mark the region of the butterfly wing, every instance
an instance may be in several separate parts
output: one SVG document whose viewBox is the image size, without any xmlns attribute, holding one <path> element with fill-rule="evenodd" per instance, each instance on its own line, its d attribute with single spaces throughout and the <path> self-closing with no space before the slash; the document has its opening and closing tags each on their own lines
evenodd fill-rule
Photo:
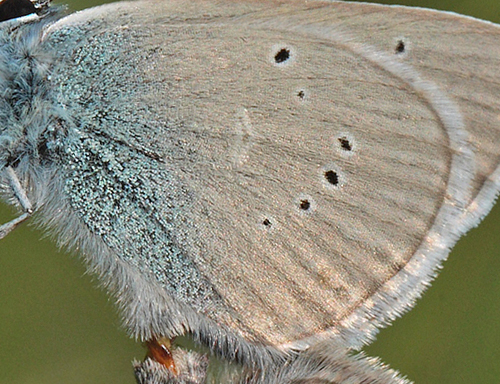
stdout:
<svg viewBox="0 0 500 384">
<path fill-rule="evenodd" d="M 496 166 L 494 160 L 480 175 L 475 168 L 475 154 L 468 142 L 469 123 L 479 120 L 486 103 L 477 103 L 464 113 L 466 86 L 457 94 L 430 75 L 443 71 L 451 83 L 455 71 L 444 68 L 441 58 L 405 62 L 394 53 L 394 36 L 405 35 L 402 23 L 383 36 L 393 44 L 388 48 L 372 35 L 367 42 L 357 35 L 362 26 L 382 24 L 371 13 L 380 9 L 365 5 L 317 2 L 195 2 L 171 1 L 112 5 L 72 15 L 53 25 L 46 33 L 46 42 L 66 53 L 52 76 L 60 103 L 80 118 L 64 120 L 69 129 L 66 154 L 61 157 L 60 190 L 68 203 L 64 220 L 59 220 L 63 238 L 75 233 L 91 263 L 118 292 L 133 332 L 146 338 L 152 334 L 176 335 L 188 330 L 202 334 L 208 327 L 204 317 L 248 341 L 274 345 L 300 345 L 299 341 L 340 334 L 348 345 L 358 345 L 380 326 L 411 306 L 460 234 L 460 218 Z M 458 45 L 473 41 L 478 23 L 471 21 Z M 479 24 L 489 33 L 496 33 L 496 27 Z M 394 8 L 396 19 L 407 12 Z M 435 53 L 429 45 L 422 58 Z M 478 158 L 489 159 L 488 148 Z M 479 130 L 478 137 L 491 131 Z"/>
</svg>

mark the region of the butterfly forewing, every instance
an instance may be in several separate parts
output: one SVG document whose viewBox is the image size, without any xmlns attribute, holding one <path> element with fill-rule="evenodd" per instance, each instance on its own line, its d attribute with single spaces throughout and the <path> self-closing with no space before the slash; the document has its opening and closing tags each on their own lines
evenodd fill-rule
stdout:
<svg viewBox="0 0 500 384">
<path fill-rule="evenodd" d="M 46 37 L 56 49 L 64 44 L 66 54 L 52 77 L 61 90 L 60 101 L 79 113 L 78 129 L 73 130 L 75 148 L 65 156 L 64 181 L 71 205 L 91 232 L 101 235 L 106 248 L 141 271 L 145 280 L 162 284 L 168 294 L 248 339 L 277 345 L 297 341 L 337 327 L 359 308 L 371 309 L 371 298 L 405 267 L 422 245 L 430 242 L 429 233 L 453 193 L 448 187 L 455 157 L 464 155 L 451 146 L 448 129 L 432 100 L 405 77 L 384 67 L 394 53 L 379 48 L 367 56 L 350 47 L 337 4 L 313 3 L 310 10 L 302 3 L 285 4 L 282 9 L 266 2 L 226 3 L 198 2 L 195 11 L 179 1 L 117 6 L 70 16 L 52 27 Z M 454 221 L 460 210 L 450 208 L 446 219 Z M 465 204 L 461 194 L 453 201 Z M 320 15 L 318 24 L 309 21 Z M 462 181 L 467 191 L 468 177 Z"/>
</svg>

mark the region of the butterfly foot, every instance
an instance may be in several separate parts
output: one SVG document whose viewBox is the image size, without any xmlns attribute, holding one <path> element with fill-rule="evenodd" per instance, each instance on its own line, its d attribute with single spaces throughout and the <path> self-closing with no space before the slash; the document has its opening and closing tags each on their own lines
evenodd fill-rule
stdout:
<svg viewBox="0 0 500 384">
<path fill-rule="evenodd" d="M 142 362 L 134 362 L 134 368 L 136 379 L 138 384 L 204 384 L 206 381 L 206 374 L 208 366 L 208 357 L 199 353 L 186 351 L 180 348 L 171 349 L 170 340 L 162 338 L 153 340 L 147 342 L 147 346 L 149 350 L 148 357 Z"/>
</svg>

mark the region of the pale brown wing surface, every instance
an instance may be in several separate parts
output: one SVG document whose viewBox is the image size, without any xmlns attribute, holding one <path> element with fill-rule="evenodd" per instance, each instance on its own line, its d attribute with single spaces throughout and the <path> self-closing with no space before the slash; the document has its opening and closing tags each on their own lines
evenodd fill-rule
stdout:
<svg viewBox="0 0 500 384">
<path fill-rule="evenodd" d="M 85 12 L 64 19 L 47 32 L 56 44 L 74 44 L 75 48 L 59 74 L 63 101 L 79 111 L 85 137 L 106 137 L 150 159 L 140 183 L 146 184 L 156 166 L 169 177 L 152 181 L 156 197 L 139 203 L 128 197 L 123 202 L 154 216 L 160 224 L 137 217 L 145 231 L 151 226 L 165 226 L 167 235 L 148 244 L 133 241 L 135 234 L 126 223 L 111 220 L 103 241 L 122 259 L 139 268 L 145 277 L 170 288 L 166 292 L 251 341 L 285 345 L 326 332 L 354 333 L 353 345 L 411 304 L 461 231 L 452 228 L 471 200 L 470 187 L 475 165 L 464 128 L 481 113 L 477 109 L 462 123 L 460 112 L 465 94 L 456 95 L 432 78 L 434 64 L 402 63 L 393 50 L 375 39 L 366 42 L 356 37 L 363 23 L 373 23 L 370 6 L 319 2 L 287 2 L 280 7 L 270 2 L 197 2 L 172 1 L 151 3 L 139 9 L 134 3 Z M 169 285 L 173 275 L 162 255 L 175 246 L 177 258 L 189 260 L 182 289 Z M 359 28 L 345 29 L 346 12 L 359 13 Z M 65 36 L 64 25 L 79 24 L 82 34 Z M 488 171 L 474 178 L 474 194 L 478 191 Z M 99 75 L 88 80 L 87 69 L 99 64 Z M 133 12 L 148 13 L 148 23 L 142 24 Z M 79 207 L 85 196 L 79 195 L 69 203 Z M 112 94 L 103 85 L 119 82 Z M 106 32 L 91 33 L 104 22 Z M 88 183 L 100 182 L 88 173 Z M 107 110 L 95 109 L 95 105 L 107 105 Z M 158 256 L 144 260 L 145 253 Z M 395 28 L 395 37 L 405 33 Z"/>
<path fill-rule="evenodd" d="M 475 199 L 486 183 L 497 183 L 499 179 L 496 175 L 500 160 L 500 102 L 498 97 L 500 89 L 499 75 L 500 43 L 500 29 L 498 25 L 469 17 L 437 11 L 396 6 L 391 7 L 376 5 L 358 7 L 347 4 L 338 4 L 335 12 L 339 19 L 349 23 L 350 29 L 355 31 L 354 39 L 397 57 L 400 62 L 410 64 L 424 77 L 432 81 L 438 86 L 459 106 L 475 157 L 475 174 L 471 199 Z M 484 214 L 488 212 L 494 200 L 490 197 L 478 200 L 481 207 L 470 206 L 472 215 L 478 209 Z M 477 220 L 469 220 L 465 225 L 465 230 L 477 224 Z"/>
<path fill-rule="evenodd" d="M 365 52 L 373 51 L 386 53 L 401 64 L 410 65 L 421 78 L 439 88 L 459 110 L 474 159 L 474 175 L 467 205 L 458 223 L 452 220 L 446 224 L 451 230 L 447 247 L 453 246 L 456 238 L 478 224 L 493 206 L 500 187 L 499 151 L 500 145 L 500 103 L 498 99 L 499 90 L 500 28 L 495 24 L 455 14 L 407 7 L 344 3 L 338 2 L 330 12 L 326 9 L 312 10 L 298 17 L 297 23 L 317 20 L 324 30 L 313 28 L 316 33 L 328 33 L 330 27 L 340 29 L 352 46 Z M 374 297 L 375 312 L 387 312 L 386 320 L 390 320 L 421 294 L 421 283 L 429 280 L 424 275 L 432 275 L 432 271 L 446 253 L 437 253 L 422 258 L 418 256 Z M 354 329 L 363 329 L 366 334 L 374 330 L 370 312 L 374 310 L 367 306 L 354 313 L 344 324 L 347 333 Z M 391 59 L 384 58 L 383 66 L 388 62 L 393 66 Z M 457 169 L 459 174 L 466 175 L 460 165 Z M 354 332 L 352 343 L 360 336 Z M 390 299 L 399 296 L 395 301 Z"/>
</svg>

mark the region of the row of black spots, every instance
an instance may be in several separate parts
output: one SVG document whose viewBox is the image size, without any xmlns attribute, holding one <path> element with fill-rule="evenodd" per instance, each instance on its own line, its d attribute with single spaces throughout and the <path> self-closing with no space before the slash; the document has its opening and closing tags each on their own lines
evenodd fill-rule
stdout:
<svg viewBox="0 0 500 384">
<path fill-rule="evenodd" d="M 272 47 L 271 54 L 271 61 L 277 66 L 285 66 L 290 64 L 294 61 L 296 54 L 295 50 L 290 46 L 286 44 L 277 44 Z M 408 39 L 399 37 L 395 39 L 394 50 L 395 55 L 401 55 L 406 54 L 409 48 L 409 43 Z"/>
<path fill-rule="evenodd" d="M 288 45 L 284 44 L 282 45 L 276 45 L 273 47 L 271 56 L 273 59 L 275 65 L 283 65 L 294 60 L 295 50 Z M 345 157 L 350 156 L 354 151 L 354 140 L 350 134 L 341 134 L 336 137 L 337 147 L 341 155 Z M 310 99 L 310 93 L 308 89 L 304 88 L 300 88 L 295 91 L 294 97 L 302 104 Z"/>
<path fill-rule="evenodd" d="M 305 195 L 300 195 L 294 202 L 295 209 L 298 213 L 302 215 L 306 215 L 310 214 L 314 212 L 316 208 L 316 203 L 312 197 Z M 267 231 L 275 229 L 277 226 L 277 221 L 270 216 L 263 216 L 260 221 L 261 228 L 267 230 Z"/>
<path fill-rule="evenodd" d="M 279 66 L 283 66 L 288 65 L 294 61 L 296 53 L 294 48 L 286 44 L 279 45 L 273 45 L 271 52 L 271 59 L 275 65 Z M 338 135 L 337 140 L 338 144 L 341 151 L 346 154 L 352 153 L 354 149 L 354 141 L 349 134 Z M 301 88 L 295 91 L 295 98 L 301 102 L 307 101 L 310 97 L 309 92 L 306 88 Z M 400 42 L 403 46 L 400 48 L 404 50 L 404 45 L 402 40 Z"/>
<path fill-rule="evenodd" d="M 272 64 L 278 67 L 285 67 L 291 64 L 296 61 L 296 53 L 295 49 L 291 46 L 287 44 L 275 44 L 271 49 L 270 60 Z M 302 88 L 296 90 L 293 96 L 296 100 L 302 103 L 309 99 L 309 92 L 306 88 Z"/>
<path fill-rule="evenodd" d="M 271 52 L 271 62 L 276 66 L 281 67 L 285 67 L 293 63 L 296 59 L 296 52 L 294 48 L 289 45 L 285 44 L 277 44 L 272 47 Z M 408 39 L 404 38 L 397 38 L 394 45 L 394 53 L 398 56 L 406 56 L 410 45 Z M 300 89 L 295 92 L 295 96 L 299 101 L 303 102 L 308 100 L 308 91 L 305 89 Z"/>
<path fill-rule="evenodd" d="M 272 46 L 271 55 L 271 60 L 273 64 L 279 67 L 283 67 L 291 64 L 295 59 L 296 52 L 293 47 L 285 44 Z M 337 189 L 344 185 L 345 181 L 343 173 L 335 166 L 326 166 L 321 171 L 322 184 L 329 189 Z M 310 214 L 316 210 L 317 205 L 314 199 L 310 196 L 304 194 L 297 197 L 294 202 L 297 211 L 302 214 Z M 341 134 L 336 137 L 337 146 L 340 151 L 347 154 L 354 152 L 354 141 L 349 134 Z M 273 218 L 269 216 L 263 216 L 260 221 L 260 226 L 268 231 L 276 227 L 277 221 Z M 295 91 L 295 96 L 301 103 L 309 99 L 309 90 L 302 88 Z"/>
<path fill-rule="evenodd" d="M 339 166 L 335 164 L 326 165 L 322 170 L 322 178 L 323 186 L 332 191 L 337 190 L 345 185 L 346 181 L 345 174 L 341 170 Z M 349 158 L 356 153 L 357 144 L 353 136 L 346 131 L 335 136 L 334 143 L 335 148 L 340 155 L 345 158 Z"/>
<path fill-rule="evenodd" d="M 322 184 L 329 190 L 337 190 L 345 185 L 346 181 L 344 174 L 336 165 L 329 165 L 321 169 Z M 317 208 L 317 204 L 311 195 L 304 194 L 300 194 L 293 203 L 296 211 L 300 214 L 307 215 L 314 213 Z M 277 223 L 275 219 L 269 216 L 263 216 L 261 219 L 260 224 L 264 229 L 269 230 L 275 228 Z"/>
<path fill-rule="evenodd" d="M 308 215 L 313 213 L 316 209 L 316 203 L 314 199 L 308 195 L 302 194 L 297 197 L 293 203 L 295 208 L 295 211 L 301 215 Z M 260 223 L 263 229 L 270 230 L 276 228 L 277 221 L 273 217 L 269 216 L 262 216 Z"/>
<path fill-rule="evenodd" d="M 342 172 L 335 166 L 330 166 L 322 168 L 321 172 L 322 184 L 328 189 L 332 190 L 336 190 L 342 187 L 345 183 L 345 178 Z M 297 212 L 302 215 L 309 215 L 315 212 L 317 208 L 317 203 L 310 195 L 302 194 L 297 197 L 293 203 L 296 211 Z M 260 221 L 261 227 L 266 230 L 270 230 L 276 228 L 277 221 L 270 216 L 263 216 Z"/>
<path fill-rule="evenodd" d="M 277 66 L 286 66 L 292 63 L 296 60 L 296 52 L 294 48 L 287 44 L 275 44 L 271 50 L 271 61 Z M 342 155 L 348 156 L 354 153 L 354 139 L 348 134 L 340 134 L 336 139 L 339 150 Z M 310 97 L 310 92 L 305 88 L 300 88 L 295 91 L 294 97 L 300 102 L 306 102 Z M 395 50 L 398 54 L 406 52 L 406 46 L 405 39 L 397 39 Z"/>
</svg>

